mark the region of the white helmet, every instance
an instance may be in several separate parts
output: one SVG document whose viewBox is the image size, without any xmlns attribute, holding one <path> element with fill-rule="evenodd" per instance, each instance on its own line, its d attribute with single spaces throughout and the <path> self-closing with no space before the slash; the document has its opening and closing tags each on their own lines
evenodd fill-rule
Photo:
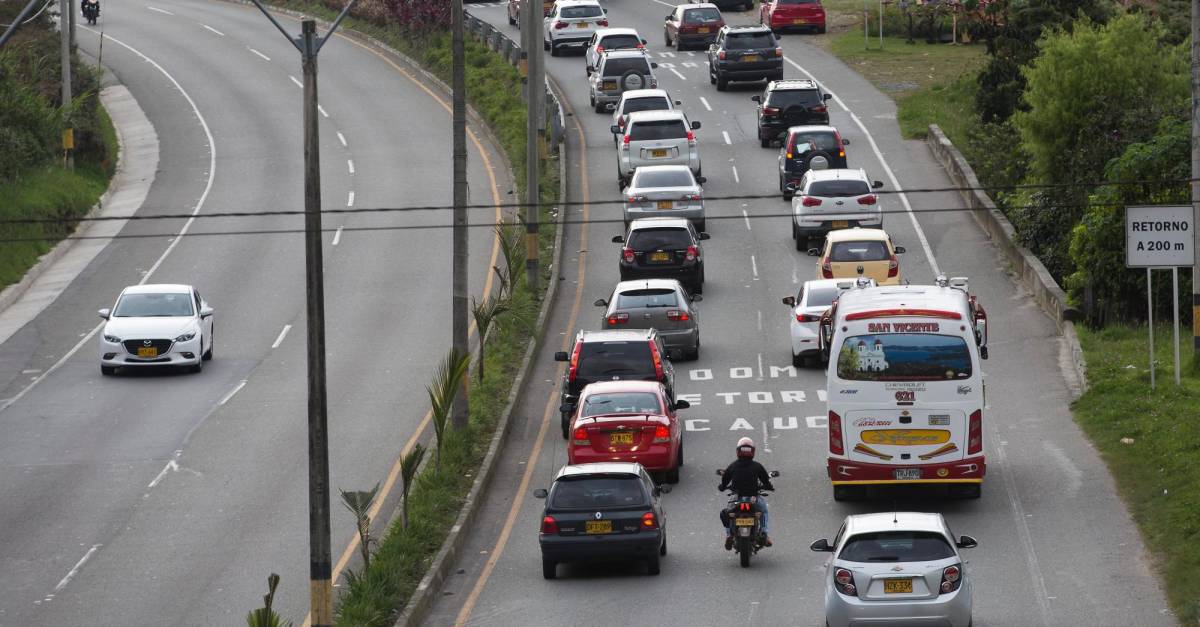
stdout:
<svg viewBox="0 0 1200 627">
<path fill-rule="evenodd" d="M 741 437 L 737 443 L 737 456 L 740 458 L 746 458 L 753 459 L 755 452 L 755 445 L 753 440 L 748 437 Z"/>
</svg>

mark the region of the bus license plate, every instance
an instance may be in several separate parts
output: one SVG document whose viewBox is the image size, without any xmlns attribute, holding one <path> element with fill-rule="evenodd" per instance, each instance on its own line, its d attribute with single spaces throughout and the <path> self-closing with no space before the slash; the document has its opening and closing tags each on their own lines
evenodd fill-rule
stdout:
<svg viewBox="0 0 1200 627">
<path fill-rule="evenodd" d="M 735 521 L 735 526 L 741 527 L 746 526 L 753 526 L 754 522 L 754 518 L 736 518 Z"/>
<path fill-rule="evenodd" d="M 585 521 L 585 532 L 588 534 L 608 534 L 612 533 L 612 521 L 608 520 L 602 520 L 598 521 Z"/>
<path fill-rule="evenodd" d="M 895 480 L 916 480 L 921 478 L 921 468 L 898 468 L 893 471 Z"/>
<path fill-rule="evenodd" d="M 633 432 L 615 432 L 610 434 L 610 445 L 633 445 Z"/>
<path fill-rule="evenodd" d="M 902 593 L 913 593 L 913 584 L 911 579 L 886 579 L 884 582 L 884 590 L 885 594 Z"/>
</svg>

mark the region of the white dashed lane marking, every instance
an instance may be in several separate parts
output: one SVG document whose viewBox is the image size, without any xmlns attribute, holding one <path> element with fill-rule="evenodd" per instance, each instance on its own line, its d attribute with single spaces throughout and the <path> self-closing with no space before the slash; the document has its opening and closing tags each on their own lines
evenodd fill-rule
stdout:
<svg viewBox="0 0 1200 627">
<path fill-rule="evenodd" d="M 299 88 L 303 88 L 303 84 L 300 80 L 293 76 L 289 75 L 290 80 Z"/>
<path fill-rule="evenodd" d="M 707 111 L 711 111 L 713 110 L 708 101 L 702 95 L 699 99 Z"/>
<path fill-rule="evenodd" d="M 337 132 L 337 136 L 342 146 L 345 147 L 347 146 L 347 141 L 343 134 L 341 132 Z"/>
<path fill-rule="evenodd" d="M 271 61 L 270 57 L 257 50 L 253 48 L 248 48 L 248 50 L 266 61 Z"/>
<path fill-rule="evenodd" d="M 146 8 L 153 11 L 168 15 L 175 15 L 175 14 L 167 10 L 151 6 L 147 6 Z"/>
<path fill-rule="evenodd" d="M 340 242 L 344 227 L 338 227 L 333 238 L 331 245 L 336 247 Z"/>
<path fill-rule="evenodd" d="M 218 30 L 212 27 L 205 24 L 201 24 L 204 28 L 214 33 L 219 36 L 224 37 L 225 34 Z"/>
<path fill-rule="evenodd" d="M 284 326 L 274 342 L 271 347 L 273 349 L 278 348 L 284 340 L 288 333 L 292 327 L 291 323 Z"/>
<path fill-rule="evenodd" d="M 731 137 L 727 131 L 722 131 L 722 135 L 726 144 L 728 145 L 732 145 Z"/>
<path fill-rule="evenodd" d="M 669 68 L 671 72 L 675 74 L 677 76 L 682 80 L 686 80 L 686 77 L 678 71 L 672 67 L 673 68 Z"/>
</svg>

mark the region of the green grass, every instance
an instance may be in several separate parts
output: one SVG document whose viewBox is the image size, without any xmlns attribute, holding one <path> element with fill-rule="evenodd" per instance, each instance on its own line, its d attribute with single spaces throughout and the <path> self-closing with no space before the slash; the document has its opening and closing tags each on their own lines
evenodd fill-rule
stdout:
<svg viewBox="0 0 1200 627">
<path fill-rule="evenodd" d="M 1156 563 L 1170 603 L 1182 624 L 1195 624 L 1200 618 L 1200 597 L 1193 584 L 1200 576 L 1200 466 L 1196 463 L 1200 453 L 1200 377 L 1186 368 L 1180 388 L 1174 385 L 1170 326 L 1155 328 L 1157 390 L 1150 390 L 1146 327 L 1111 327 L 1095 332 L 1078 327 L 1087 362 L 1089 391 L 1074 404 L 1074 416 L 1106 461 Z M 1183 333 L 1181 350 L 1188 352 L 1188 333 Z"/>
</svg>

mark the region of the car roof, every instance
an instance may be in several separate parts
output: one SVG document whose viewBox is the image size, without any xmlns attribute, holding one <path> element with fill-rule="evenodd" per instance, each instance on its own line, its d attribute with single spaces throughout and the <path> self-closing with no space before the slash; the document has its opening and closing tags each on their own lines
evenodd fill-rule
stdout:
<svg viewBox="0 0 1200 627">
<path fill-rule="evenodd" d="M 670 96 L 665 89 L 654 88 L 656 89 L 650 89 L 628 90 L 622 93 L 625 100 L 650 97 L 661 97 L 670 100 Z"/>
<path fill-rule="evenodd" d="M 622 292 L 627 290 L 646 289 L 673 289 L 682 287 L 680 282 L 676 279 L 658 278 L 653 278 L 649 279 L 643 279 L 623 281 L 619 282 L 614 288 L 614 292 Z"/>
<path fill-rule="evenodd" d="M 589 6 L 600 6 L 598 0 L 557 0 L 555 4 L 559 7 L 578 6 L 584 5 Z"/>
<path fill-rule="evenodd" d="M 620 392 L 646 392 L 657 393 L 662 384 L 657 381 L 635 380 L 611 380 L 607 381 L 600 381 L 587 385 L 580 395 Z"/>
<path fill-rule="evenodd" d="M 853 287 L 854 283 L 854 279 L 837 278 L 832 279 L 814 279 L 805 281 L 803 287 L 807 290 L 815 288 L 833 287 L 837 287 L 841 284 L 846 284 L 845 288 L 847 289 Z"/>
<path fill-rule="evenodd" d="M 946 534 L 946 525 L 941 514 L 937 513 L 905 512 L 885 512 L 879 513 L 851 515 L 846 518 L 846 535 L 898 530 L 907 531 L 925 531 Z"/>
<path fill-rule="evenodd" d="M 769 90 L 813 89 L 818 88 L 818 84 L 813 79 L 787 79 L 781 80 L 771 81 L 766 88 Z"/>
<path fill-rule="evenodd" d="M 623 329 L 621 330 L 585 330 L 580 332 L 581 339 L 585 342 L 628 341 L 645 341 L 654 333 L 654 329 Z"/>
<path fill-rule="evenodd" d="M 834 230 L 827 234 L 826 239 L 831 242 L 854 241 L 887 241 L 891 238 L 884 230 L 868 228 L 853 227 L 851 228 Z"/>
<path fill-rule="evenodd" d="M 636 48 L 632 49 L 622 48 L 621 49 L 605 50 L 601 53 L 601 61 L 606 58 L 646 58 L 649 62 L 649 55 L 645 50 Z"/>
<path fill-rule="evenodd" d="M 816 133 L 818 132 L 839 133 L 835 127 L 828 125 L 800 125 L 787 128 L 789 134 L 802 133 Z"/>
<path fill-rule="evenodd" d="M 765 25 L 744 24 L 742 25 L 727 25 L 722 28 L 730 33 L 739 33 L 737 34 L 753 32 L 771 32 L 771 29 Z"/>
<path fill-rule="evenodd" d="M 679 110 L 653 110 L 649 111 L 644 111 L 630 112 L 629 124 L 641 121 L 651 121 L 672 120 L 676 119 L 681 120 L 685 119 L 684 113 Z"/>
<path fill-rule="evenodd" d="M 688 9 L 703 8 L 707 8 L 720 9 L 716 4 L 704 2 L 705 3 L 697 3 L 686 5 L 681 5 Z"/>
<path fill-rule="evenodd" d="M 665 164 L 663 165 L 656 165 L 640 166 L 635 169 L 635 175 L 637 172 L 644 171 L 649 173 L 658 172 L 684 171 L 685 170 L 690 172 L 690 166 L 679 164 Z"/>
<path fill-rule="evenodd" d="M 191 286 L 183 284 L 146 284 L 142 285 L 137 285 L 126 287 L 121 294 L 169 293 L 190 293 L 192 289 Z"/>
<path fill-rule="evenodd" d="M 631 230 L 647 229 L 652 228 L 688 228 L 688 219 L 684 218 L 666 217 L 637 218 L 631 222 Z"/>
<path fill-rule="evenodd" d="M 563 478 L 600 474 L 615 475 L 627 475 L 640 476 L 642 469 L 641 464 L 634 462 L 600 462 L 587 464 L 567 465 L 560 468 L 555 477 L 556 481 Z"/>
<path fill-rule="evenodd" d="M 608 28 L 603 28 L 595 31 L 596 38 L 602 38 L 611 35 L 638 35 L 638 31 L 636 29 L 627 27 L 612 27 Z"/>
<path fill-rule="evenodd" d="M 870 185 L 867 175 L 863 169 L 837 168 L 832 169 L 818 170 L 808 170 L 809 181 L 846 180 L 858 180 L 865 181 Z"/>
<path fill-rule="evenodd" d="M 898 308 L 953 311 L 962 314 L 965 321 L 969 316 L 968 294 L 964 290 L 948 286 L 944 287 L 933 285 L 910 285 L 882 286 L 847 290 L 839 297 L 838 312 L 839 317 L 855 312 L 884 310 Z"/>
</svg>

